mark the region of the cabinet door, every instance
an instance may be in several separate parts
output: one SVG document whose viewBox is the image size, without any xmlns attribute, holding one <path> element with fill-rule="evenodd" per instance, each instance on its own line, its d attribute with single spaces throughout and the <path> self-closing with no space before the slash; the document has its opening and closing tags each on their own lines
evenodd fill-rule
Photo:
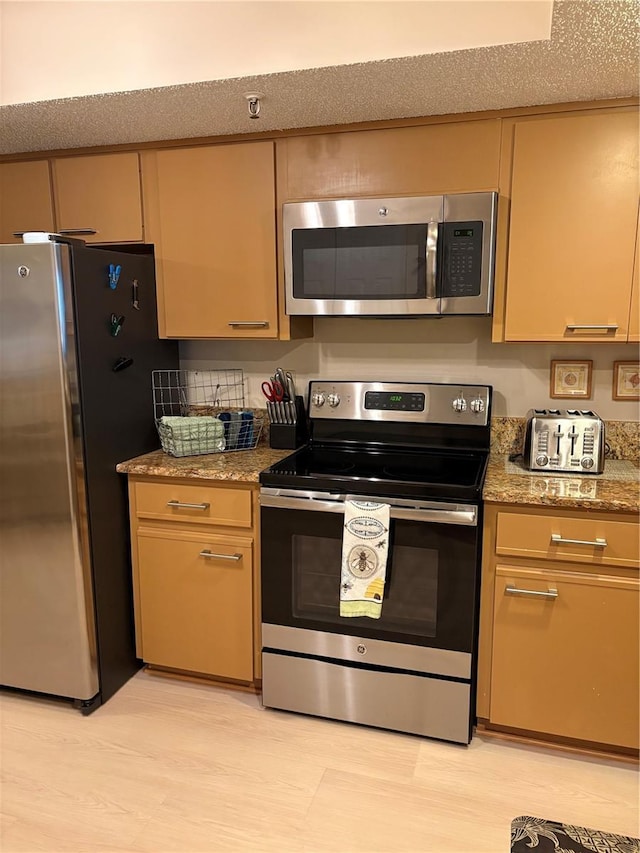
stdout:
<svg viewBox="0 0 640 853">
<path fill-rule="evenodd" d="M 500 141 L 500 122 L 494 119 L 385 129 L 292 137 L 277 143 L 283 150 L 282 201 L 302 199 L 388 195 L 437 194 L 447 192 L 473 192 L 497 189 Z"/>
<path fill-rule="evenodd" d="M 160 666 L 248 682 L 253 679 L 252 545 L 250 539 L 239 539 L 203 534 L 181 534 L 175 538 L 161 531 L 138 534 L 138 556 L 141 653 L 145 662 Z"/>
<path fill-rule="evenodd" d="M 628 337 L 629 342 L 640 342 L 640 223 L 639 221 L 636 236 L 636 241 L 634 265 L 632 293 Z"/>
<path fill-rule="evenodd" d="M 273 142 L 265 141 L 162 151 L 155 155 L 156 176 L 145 176 L 145 196 L 155 209 L 152 215 L 156 232 L 153 236 L 158 248 L 160 300 L 161 309 L 160 326 L 167 337 L 188 338 L 277 338 L 277 303 L 274 160 Z"/>
<path fill-rule="evenodd" d="M 113 154 L 53 159 L 52 164 L 57 227 L 59 232 L 80 237 L 91 243 L 139 242 L 143 240 L 143 229 L 139 158 L 137 152 L 126 152 Z"/>
<path fill-rule="evenodd" d="M 627 336 L 638 203 L 638 115 L 635 110 L 519 122 L 515 128 L 513 157 L 506 301 L 505 341 L 626 341 Z"/>
<path fill-rule="evenodd" d="M 638 692 L 639 659 L 638 580 L 594 575 L 513 568 L 499 565 L 496 569 L 490 715 L 493 724 L 605 744 L 637 748 L 639 743 Z M 507 586 L 527 591 L 522 594 L 509 594 Z M 557 597 L 547 597 L 531 593 L 548 593 L 557 590 Z"/>
<path fill-rule="evenodd" d="M 53 231 L 54 227 L 49 168 L 48 160 L 0 164 L 0 243 L 21 242 L 21 238 L 13 236 L 14 232 L 37 231 Z"/>
</svg>

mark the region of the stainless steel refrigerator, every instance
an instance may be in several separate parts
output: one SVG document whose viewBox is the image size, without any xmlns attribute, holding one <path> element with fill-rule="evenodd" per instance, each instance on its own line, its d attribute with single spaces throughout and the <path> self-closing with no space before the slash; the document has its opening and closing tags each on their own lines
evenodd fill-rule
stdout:
<svg viewBox="0 0 640 853">
<path fill-rule="evenodd" d="M 98 248 L 51 235 L 33 236 L 35 243 L 0 246 L 0 686 L 69 698 L 86 714 L 108 699 L 141 665 L 135 657 L 126 480 L 114 470 L 118 462 L 159 447 L 153 419 L 151 370 L 178 368 L 177 342 L 158 340 L 153 247 L 138 245 Z"/>
</svg>

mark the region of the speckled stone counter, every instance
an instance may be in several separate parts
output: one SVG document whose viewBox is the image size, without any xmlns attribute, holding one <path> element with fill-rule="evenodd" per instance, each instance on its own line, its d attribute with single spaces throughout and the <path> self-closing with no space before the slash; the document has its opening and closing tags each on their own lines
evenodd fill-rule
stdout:
<svg viewBox="0 0 640 853">
<path fill-rule="evenodd" d="M 550 474 L 527 471 L 520 463 L 510 462 L 507 455 L 491 453 L 483 493 L 485 502 L 559 507 L 567 509 L 582 508 L 604 511 L 637 513 L 640 509 L 640 470 L 635 462 L 619 460 L 606 460 L 604 474 L 574 476 L 570 474 Z"/>
<path fill-rule="evenodd" d="M 158 450 L 118 464 L 116 470 L 120 473 L 132 475 L 164 477 L 208 479 L 222 481 L 231 481 L 258 484 L 260 472 L 293 452 L 292 450 L 275 450 L 265 445 L 259 445 L 256 449 L 243 451 L 177 458 Z"/>
<path fill-rule="evenodd" d="M 608 447 L 608 459 L 615 460 L 629 460 L 640 464 L 640 421 L 605 421 L 605 434 Z M 524 439 L 526 419 L 517 417 L 492 417 L 491 424 L 491 452 L 499 454 L 508 454 L 522 451 Z"/>
</svg>

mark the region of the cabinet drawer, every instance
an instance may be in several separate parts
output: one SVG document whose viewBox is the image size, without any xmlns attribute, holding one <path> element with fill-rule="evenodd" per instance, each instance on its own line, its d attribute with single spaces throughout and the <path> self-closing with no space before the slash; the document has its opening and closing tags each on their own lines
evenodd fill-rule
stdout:
<svg viewBox="0 0 640 853">
<path fill-rule="evenodd" d="M 159 483 L 135 483 L 136 515 L 141 518 L 212 524 L 234 527 L 251 527 L 252 519 L 252 502 L 250 489 L 207 485 L 194 485 Z"/>
<path fill-rule="evenodd" d="M 252 543 L 250 539 L 192 535 L 174 539 L 160 532 L 156 535 L 142 534 L 138 536 L 140 622 L 141 654 L 145 662 L 160 666 L 250 682 L 253 677 Z"/>
<path fill-rule="evenodd" d="M 614 577 L 605 578 L 587 574 L 512 568 L 498 565 L 496 569 L 490 715 L 493 724 L 577 739 L 632 748 L 638 748 L 638 676 L 639 670 L 638 581 Z"/>
<path fill-rule="evenodd" d="M 528 558 L 541 558 L 582 563 L 594 566 L 605 565 L 632 567 L 638 566 L 640 557 L 639 526 L 633 522 L 623 522 L 593 519 L 588 516 L 571 518 L 567 517 L 504 513 L 499 513 L 497 521 L 496 551 L 497 555 L 509 555 Z"/>
</svg>

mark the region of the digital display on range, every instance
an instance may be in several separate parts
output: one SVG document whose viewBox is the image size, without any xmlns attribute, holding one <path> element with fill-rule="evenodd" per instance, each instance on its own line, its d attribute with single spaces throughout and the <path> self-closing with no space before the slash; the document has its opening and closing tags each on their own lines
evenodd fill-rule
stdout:
<svg viewBox="0 0 640 853">
<path fill-rule="evenodd" d="M 425 407 L 425 393 L 403 392 L 389 392 L 367 391 L 365 394 L 365 409 L 370 410 L 409 411 L 424 411 Z"/>
</svg>

